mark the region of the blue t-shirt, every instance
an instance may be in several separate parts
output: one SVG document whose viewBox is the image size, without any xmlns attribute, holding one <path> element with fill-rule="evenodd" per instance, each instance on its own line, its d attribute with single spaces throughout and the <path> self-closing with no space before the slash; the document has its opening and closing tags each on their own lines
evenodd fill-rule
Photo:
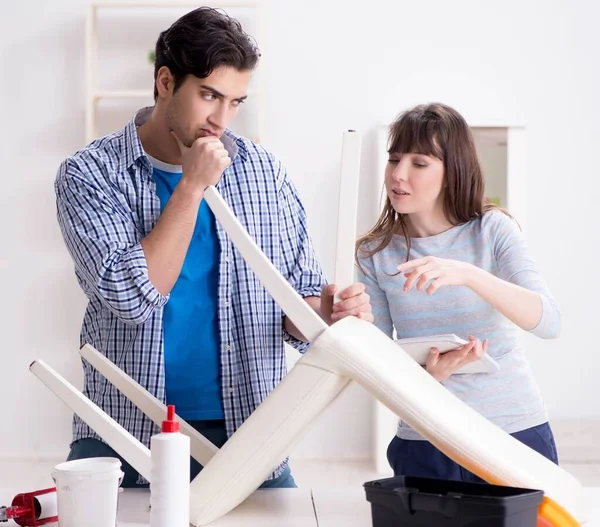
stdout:
<svg viewBox="0 0 600 527">
<path fill-rule="evenodd" d="M 220 345 L 217 304 L 220 248 L 214 217 L 206 202 L 202 201 L 199 210 L 194 232 L 179 276 L 163 312 L 164 340 L 164 353 L 167 402 L 176 406 L 177 413 L 185 420 L 199 420 L 220 419 L 224 418 L 220 382 Z M 156 184 L 156 189 L 163 211 L 182 175 L 181 166 L 170 165 L 148 156 L 153 166 L 153 177 Z"/>
</svg>

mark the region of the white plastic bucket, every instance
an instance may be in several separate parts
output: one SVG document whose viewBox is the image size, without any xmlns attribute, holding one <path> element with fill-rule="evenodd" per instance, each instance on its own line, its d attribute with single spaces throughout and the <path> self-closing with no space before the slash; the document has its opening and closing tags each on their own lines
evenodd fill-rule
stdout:
<svg viewBox="0 0 600 527">
<path fill-rule="evenodd" d="M 103 458 L 92 458 L 70 461 L 57 465 L 52 472 L 52 477 L 56 483 L 58 511 L 58 527 L 116 527 L 117 504 L 119 489 L 123 476 L 120 459 L 105 457 Z"/>
</svg>

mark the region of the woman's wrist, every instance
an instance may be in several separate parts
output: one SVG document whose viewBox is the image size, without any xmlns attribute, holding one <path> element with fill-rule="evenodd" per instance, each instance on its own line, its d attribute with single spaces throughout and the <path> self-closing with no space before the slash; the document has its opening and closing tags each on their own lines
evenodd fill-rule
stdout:
<svg viewBox="0 0 600 527">
<path fill-rule="evenodd" d="M 465 262 L 464 277 L 464 285 L 475 292 L 477 292 L 478 285 L 481 284 L 482 279 L 485 279 L 485 275 L 488 274 L 486 271 L 472 264 Z"/>
</svg>

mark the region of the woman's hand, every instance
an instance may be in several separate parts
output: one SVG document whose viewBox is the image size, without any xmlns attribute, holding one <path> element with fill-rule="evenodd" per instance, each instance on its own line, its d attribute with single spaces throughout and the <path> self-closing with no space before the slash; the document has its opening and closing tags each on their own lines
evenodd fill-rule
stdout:
<svg viewBox="0 0 600 527">
<path fill-rule="evenodd" d="M 483 356 L 487 351 L 488 343 L 487 339 L 482 342 L 474 336 L 470 336 L 468 343 L 457 349 L 441 354 L 436 348 L 432 348 L 426 362 L 425 369 L 439 382 L 444 381 L 452 374 L 468 363 L 474 362 Z"/>
<path fill-rule="evenodd" d="M 398 270 L 404 273 L 407 279 L 404 288 L 404 292 L 409 291 L 415 285 L 417 290 L 422 291 L 430 281 L 431 282 L 425 292 L 429 295 L 433 294 L 439 288 L 446 285 L 454 285 L 467 286 L 471 275 L 476 268 L 469 263 L 453 260 L 434 257 L 424 257 L 407 262 L 398 266 Z"/>
</svg>

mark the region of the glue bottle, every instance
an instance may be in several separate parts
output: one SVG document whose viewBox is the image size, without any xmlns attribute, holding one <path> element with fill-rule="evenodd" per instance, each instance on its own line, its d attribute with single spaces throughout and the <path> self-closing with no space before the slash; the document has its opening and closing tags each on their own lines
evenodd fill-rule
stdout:
<svg viewBox="0 0 600 527">
<path fill-rule="evenodd" d="M 151 479 L 150 486 L 151 518 L 150 527 L 189 527 L 190 493 L 190 443 L 189 438 L 179 432 L 179 422 L 175 420 L 175 409 L 174 405 L 169 405 L 167 418 L 162 424 L 162 432 L 151 437 Z"/>
</svg>

